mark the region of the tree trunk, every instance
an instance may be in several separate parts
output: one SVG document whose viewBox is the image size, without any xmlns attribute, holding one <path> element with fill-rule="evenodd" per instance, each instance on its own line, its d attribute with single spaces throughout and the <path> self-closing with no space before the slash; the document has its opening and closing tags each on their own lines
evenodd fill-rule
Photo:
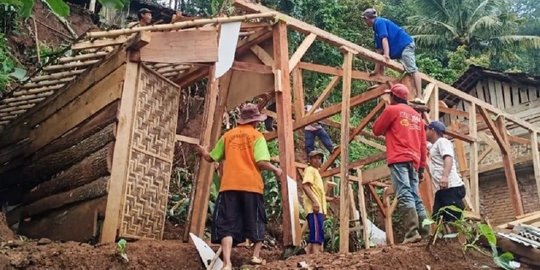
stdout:
<svg viewBox="0 0 540 270">
<path fill-rule="evenodd" d="M 13 224 L 18 222 L 23 219 L 37 215 L 46 211 L 53 210 L 67 205 L 100 197 L 107 194 L 107 189 L 108 181 L 110 177 L 106 176 L 107 177 L 102 177 L 90 183 L 72 190 L 50 196 L 34 202 L 28 205 L 19 207 L 13 210 L 8 213 L 8 223 Z"/>
<path fill-rule="evenodd" d="M 75 188 L 88 183 L 100 177 L 108 175 L 109 176 L 112 162 L 112 155 L 114 143 L 112 142 L 73 166 L 55 176 L 50 180 L 39 185 L 26 196 L 23 202 L 28 203 L 33 202 L 44 197 Z"/>
<path fill-rule="evenodd" d="M 114 140 L 114 134 L 116 130 L 116 123 L 112 123 L 103 129 L 71 147 L 61 151 L 53 153 L 40 159 L 34 161 L 24 170 L 27 175 L 32 178 L 37 178 L 46 179 L 64 169 L 68 168 L 77 162 L 82 160 L 89 155 L 97 151 L 103 147 L 108 143 Z"/>
</svg>

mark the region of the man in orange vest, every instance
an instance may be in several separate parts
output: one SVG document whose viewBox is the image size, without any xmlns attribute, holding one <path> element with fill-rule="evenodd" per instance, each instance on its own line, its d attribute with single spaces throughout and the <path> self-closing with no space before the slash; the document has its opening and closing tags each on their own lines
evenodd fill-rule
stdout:
<svg viewBox="0 0 540 270">
<path fill-rule="evenodd" d="M 224 263 L 223 269 L 232 269 L 232 264 L 230 258 L 233 245 L 241 243 L 248 239 L 255 243 L 254 252 L 251 262 L 255 264 L 262 264 L 263 260 L 259 257 L 265 232 L 266 216 L 263 197 L 263 191 L 264 185 L 260 170 L 272 171 L 278 179 L 283 171 L 270 163 L 270 156 L 264 136 L 256 128 L 258 123 L 265 120 L 267 116 L 260 113 L 257 105 L 248 103 L 241 110 L 240 118 L 237 122 L 238 126 L 225 133 L 219 140 L 211 152 L 207 151 L 205 147 L 198 145 L 197 150 L 207 162 L 223 162 L 223 173 L 221 179 L 219 194 L 215 204 L 213 216 L 212 233 L 211 237 L 212 243 L 220 243 L 222 247 Z"/>
</svg>

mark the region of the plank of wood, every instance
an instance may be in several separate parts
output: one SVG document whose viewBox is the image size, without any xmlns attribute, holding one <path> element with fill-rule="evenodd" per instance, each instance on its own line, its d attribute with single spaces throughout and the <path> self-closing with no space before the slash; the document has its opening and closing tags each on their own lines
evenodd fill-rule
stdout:
<svg viewBox="0 0 540 270">
<path fill-rule="evenodd" d="M 502 84 L 502 89 L 504 100 L 504 109 L 507 110 L 507 109 L 512 107 L 512 95 L 510 85 L 506 82 L 501 82 Z"/>
<path fill-rule="evenodd" d="M 293 125 L 291 117 L 292 99 L 289 75 L 289 69 L 287 27 L 286 22 L 280 21 L 273 27 L 273 41 L 275 61 L 276 101 L 277 109 L 278 139 L 280 162 L 280 166 L 283 171 L 283 174 L 280 180 L 281 184 L 283 214 L 283 242 L 284 246 L 292 245 L 299 246 L 301 239 L 299 223 L 292 224 L 292 221 L 300 219 L 295 215 L 299 212 L 290 209 L 290 200 L 294 199 L 289 197 L 289 193 L 287 181 L 287 176 L 296 180 L 296 170 L 294 164 L 294 154 Z"/>
<path fill-rule="evenodd" d="M 30 134 L 31 143 L 29 151 L 33 152 L 39 149 L 81 123 L 85 120 L 121 97 L 124 73 L 122 69 L 118 69 L 109 76 L 95 85 L 90 89 L 52 115 L 44 121 L 36 128 Z"/>
<path fill-rule="evenodd" d="M 424 95 L 423 100 L 426 105 L 430 100 L 434 99 L 432 97 L 433 91 L 435 87 L 435 84 L 431 83 L 429 83 L 424 90 Z M 441 102 L 438 100 L 437 98 L 437 102 Z"/>
<path fill-rule="evenodd" d="M 273 72 L 272 67 L 270 66 L 263 65 L 254 63 L 237 61 L 234 61 L 232 67 L 233 70 L 250 72 L 262 74 L 272 74 Z"/>
<path fill-rule="evenodd" d="M 194 193 L 194 197 L 192 201 L 193 205 L 189 225 L 189 232 L 201 237 L 204 233 L 204 229 L 206 220 L 210 190 L 211 179 L 214 173 L 214 169 L 213 164 L 206 161 L 201 157 L 199 159 L 199 167 L 195 176 L 196 182 L 196 187 Z M 215 76 L 215 66 L 212 66 L 211 69 L 206 92 L 204 109 L 203 122 L 199 139 L 201 145 L 208 146 L 215 144 L 215 141 L 212 141 L 212 130 L 215 126 L 216 121 L 221 126 L 220 118 L 214 119 L 216 109 L 219 90 L 219 81 Z"/>
<path fill-rule="evenodd" d="M 357 169 L 357 174 L 360 179 L 359 178 L 358 187 L 358 196 L 359 210 L 363 227 L 362 234 L 363 232 L 364 248 L 369 250 L 370 246 L 370 237 L 369 239 L 370 231 L 370 226 L 368 226 L 367 211 L 366 203 L 365 198 L 363 180 L 362 175 L 363 173 L 361 169 Z"/>
<path fill-rule="evenodd" d="M 379 102 L 375 108 L 365 117 L 362 120 L 358 125 L 351 133 L 350 137 L 348 137 L 348 139 L 345 144 L 344 142 L 343 144 L 348 145 L 354 138 L 356 136 L 367 126 L 380 111 L 384 108 L 385 104 L 384 102 Z M 341 149 L 339 148 L 334 150 L 321 167 L 320 171 L 326 171 L 340 154 L 341 154 Z"/>
<path fill-rule="evenodd" d="M 149 62 L 172 63 L 185 63 L 208 62 L 216 62 L 218 58 L 218 33 L 217 29 L 200 29 L 196 31 L 187 30 L 172 32 L 152 32 L 152 42 L 140 49 L 140 57 L 141 61 Z"/>
<path fill-rule="evenodd" d="M 383 160 L 386 158 L 386 153 L 378 153 L 380 154 L 373 155 L 369 157 L 355 161 L 349 163 L 348 169 L 355 169 L 359 167 Z M 325 171 L 321 171 L 321 175 L 323 178 L 336 175 L 339 174 L 340 170 L 339 168 L 332 168 L 334 169 L 329 169 Z"/>
<path fill-rule="evenodd" d="M 41 213 L 63 207 L 72 204 L 101 197 L 107 194 L 107 184 L 109 180 L 108 176 L 102 177 L 87 184 L 65 192 L 55 194 L 44 198 L 27 205 L 15 208 L 7 214 L 9 224 L 15 224 L 26 218 L 41 214 Z"/>
<path fill-rule="evenodd" d="M 182 135 L 176 135 L 176 140 L 181 142 L 185 142 L 185 143 L 197 145 L 200 144 L 200 139 Z"/>
<path fill-rule="evenodd" d="M 510 148 L 505 142 L 503 138 L 504 134 L 503 133 L 502 135 L 493 122 L 489 114 L 485 108 L 479 107 L 478 109 L 488 127 L 495 139 L 495 140 L 499 146 L 500 149 L 503 154 L 507 154 L 510 152 Z"/>
<path fill-rule="evenodd" d="M 502 85 L 500 81 L 495 81 L 494 84 L 494 88 L 495 94 L 497 97 L 497 106 L 495 107 L 503 109 L 505 108 L 505 101 L 504 96 L 503 89 Z"/>
<path fill-rule="evenodd" d="M 519 87 L 519 94 L 520 102 L 521 104 L 526 103 L 530 102 L 529 101 L 527 88 L 525 87 Z"/>
<path fill-rule="evenodd" d="M 469 167 L 469 174 L 471 195 L 473 206 L 473 211 L 480 214 L 480 202 L 479 189 L 478 166 L 478 142 L 474 141 L 470 142 Z M 469 135 L 472 137 L 477 137 L 477 122 L 474 120 L 469 120 Z M 476 104 L 472 102 L 469 112 L 469 119 L 476 119 Z"/>
<path fill-rule="evenodd" d="M 350 141 L 349 131 L 350 121 L 350 104 L 351 86 L 352 80 L 351 76 L 353 55 L 351 52 L 344 52 L 343 75 L 343 83 L 341 109 L 341 140 L 340 148 L 341 152 L 340 173 L 340 234 L 340 241 L 339 249 L 340 253 L 349 253 L 349 211 L 345 211 L 349 205 L 349 197 L 350 187 L 348 181 L 347 182 L 349 171 L 349 146 L 348 142 Z"/>
<path fill-rule="evenodd" d="M 534 176 L 536 184 L 537 192 L 537 197 L 538 195 L 540 200 L 540 154 L 538 146 L 538 134 L 534 132 L 531 132 L 530 136 L 531 146 L 531 150 L 533 162 Z"/>
<path fill-rule="evenodd" d="M 69 91 L 58 91 L 43 102 L 41 102 L 31 109 L 27 111 L 24 115 L 10 123 L 5 129 L 11 132 L 4 133 L 0 137 L 0 146 L 10 144 L 28 136 L 32 129 L 57 111 L 89 89 L 94 85 L 105 78 L 118 69 L 125 70 L 123 64 L 126 60 L 126 55 L 123 50 L 112 55 L 111 58 L 106 59 L 99 69 L 92 69 L 85 74 L 80 76 L 70 84 L 66 85 L 66 89 L 69 88 Z"/>
<path fill-rule="evenodd" d="M 27 204 L 56 193 L 66 191 L 89 183 L 98 178 L 108 175 L 111 169 L 111 154 L 114 144 L 115 143 L 110 143 L 86 158 L 70 167 L 64 171 L 56 175 L 49 180 L 40 184 L 26 195 L 23 201 Z"/>
<path fill-rule="evenodd" d="M 122 200 L 128 171 L 132 132 L 134 124 L 134 119 L 136 104 L 137 88 L 140 78 L 140 64 L 129 61 L 126 65 L 122 94 L 118 116 L 118 123 L 116 137 L 116 141 L 123 143 L 115 143 L 113 152 L 111 176 L 112 181 L 109 182 L 105 216 L 99 242 L 105 243 L 114 242 L 116 238 L 120 224 L 120 217 L 122 209 Z"/>
<path fill-rule="evenodd" d="M 99 230 L 98 219 L 105 213 L 106 196 L 103 197 L 66 207 L 50 212 L 43 216 L 34 218 L 28 221 L 24 221 L 20 223 L 18 232 L 27 236 L 38 239 L 44 237 L 53 240 L 86 242 L 95 241 L 99 234 Z"/>
<path fill-rule="evenodd" d="M 511 151 L 507 151 L 502 157 L 504 166 L 506 179 L 509 192 L 515 215 L 521 215 L 524 213 L 523 206 L 518 184 L 512 155 Z M 509 150 L 510 148 L 510 144 L 508 138 L 507 131 L 505 126 L 505 122 L 503 117 L 499 117 L 496 122 L 496 127 L 501 136 L 502 141 Z"/>
<path fill-rule="evenodd" d="M 268 52 L 258 45 L 253 45 L 250 49 L 261 61 L 264 65 L 272 67 L 274 66 L 274 60 L 273 58 Z"/>
<path fill-rule="evenodd" d="M 321 111 L 308 115 L 301 119 L 294 121 L 294 130 L 296 130 L 304 127 L 315 122 L 317 122 L 341 112 L 341 104 L 336 104 L 326 108 Z M 355 96 L 350 99 L 351 108 L 364 104 L 364 103 L 377 98 L 384 94 L 384 90 L 387 86 L 381 85 L 375 89 Z M 275 139 L 277 135 L 276 132 L 270 132 L 265 134 L 266 141 L 267 140 Z"/>
<path fill-rule="evenodd" d="M 308 70 L 320 73 L 336 76 L 343 76 L 343 70 L 338 68 L 332 67 L 311 63 L 304 62 L 300 62 L 297 66 L 302 69 Z M 385 83 L 396 80 L 395 78 L 387 76 L 381 75 L 371 75 L 367 72 L 359 71 L 354 69 L 351 74 L 352 79 L 356 79 L 366 81 Z"/>
<path fill-rule="evenodd" d="M 341 78 L 342 77 L 336 76 L 334 76 L 330 81 L 323 91 L 319 96 L 311 108 L 306 114 L 306 115 L 310 115 L 314 112 L 319 108 L 320 108 L 322 104 L 328 97 L 330 93 L 334 88 L 337 84 Z"/>
<path fill-rule="evenodd" d="M 313 43 L 317 37 L 317 35 L 310 33 L 302 42 L 297 49 L 293 54 L 290 59 L 289 62 L 289 69 L 290 71 L 294 70 L 300 61 L 303 56 L 307 51 Z"/>
<path fill-rule="evenodd" d="M 434 85 L 433 88 L 432 92 L 431 97 L 428 102 L 430 110 L 429 114 L 431 119 L 435 120 L 439 120 L 440 113 L 439 106 L 439 88 L 433 84 L 431 84 L 429 85 Z"/>
<path fill-rule="evenodd" d="M 110 142 L 114 140 L 114 134 L 116 131 L 116 123 L 111 123 L 106 127 L 85 139 L 68 148 L 51 154 L 38 159 L 33 158 L 31 164 L 24 169 L 24 175 L 28 175 L 26 182 L 35 177 L 40 178 L 49 177 L 61 171 L 82 160 L 89 155 L 97 151 L 108 144 Z"/>
<path fill-rule="evenodd" d="M 387 149 L 386 146 L 380 144 L 376 142 L 370 140 L 364 137 L 361 137 L 357 140 L 360 141 L 362 143 L 372 147 L 379 150 L 379 151 L 386 152 Z"/>
<path fill-rule="evenodd" d="M 295 119 L 298 119 L 304 116 L 305 108 L 304 110 L 305 105 L 304 100 L 303 77 L 302 70 L 298 68 L 297 68 L 292 71 L 293 93 L 294 103 L 294 107 Z"/>
<path fill-rule="evenodd" d="M 73 44 L 71 47 L 72 50 L 81 50 L 94 48 L 98 48 L 117 45 L 126 43 L 130 37 L 128 36 L 120 36 L 113 39 L 108 39 L 110 38 L 100 40 L 90 41 L 86 41 Z"/>
</svg>

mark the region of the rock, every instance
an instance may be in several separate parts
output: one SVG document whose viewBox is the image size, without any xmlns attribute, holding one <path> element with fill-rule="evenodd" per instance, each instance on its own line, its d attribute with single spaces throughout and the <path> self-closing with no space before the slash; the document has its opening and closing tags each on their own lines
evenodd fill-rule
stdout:
<svg viewBox="0 0 540 270">
<path fill-rule="evenodd" d="M 389 251 L 389 248 L 386 248 L 386 247 L 382 249 L 382 252 L 385 253 L 389 253 L 390 249 Z"/>
<path fill-rule="evenodd" d="M 21 253 L 17 253 L 10 256 L 11 257 L 10 264 L 15 267 L 18 268 L 24 268 L 28 266 L 30 262 L 29 261 L 26 255 L 26 254 Z"/>
<path fill-rule="evenodd" d="M 93 248 L 93 246 L 87 243 L 81 243 L 80 246 L 86 248 Z"/>
<path fill-rule="evenodd" d="M 23 245 L 24 243 L 24 241 L 22 240 L 10 240 L 12 241 L 8 241 L 5 245 L 6 246 L 12 248 L 18 247 Z"/>
<path fill-rule="evenodd" d="M 52 241 L 50 239 L 46 238 L 42 238 L 36 243 L 39 245 L 46 245 L 52 243 Z"/>
</svg>

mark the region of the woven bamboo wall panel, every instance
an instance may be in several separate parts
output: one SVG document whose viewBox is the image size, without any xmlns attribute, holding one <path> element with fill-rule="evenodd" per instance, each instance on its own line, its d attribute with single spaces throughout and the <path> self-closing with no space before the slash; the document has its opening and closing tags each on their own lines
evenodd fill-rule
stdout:
<svg viewBox="0 0 540 270">
<path fill-rule="evenodd" d="M 139 238 L 162 239 L 168 196 L 169 184 L 174 152 L 178 108 L 180 93 L 179 89 L 173 84 L 145 68 L 141 68 L 137 92 L 137 102 L 135 110 L 134 128 L 131 140 L 130 160 L 128 170 L 128 179 L 126 185 L 123 203 L 120 236 L 132 238 Z"/>
</svg>

